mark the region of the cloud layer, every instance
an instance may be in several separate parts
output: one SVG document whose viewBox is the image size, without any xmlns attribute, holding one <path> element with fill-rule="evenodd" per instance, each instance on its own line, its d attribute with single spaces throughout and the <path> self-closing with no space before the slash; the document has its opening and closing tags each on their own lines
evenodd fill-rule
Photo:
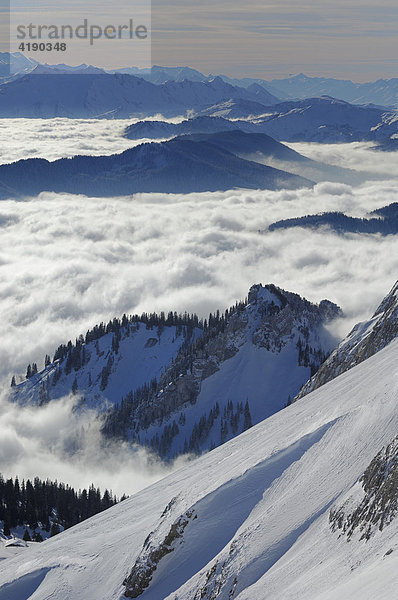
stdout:
<svg viewBox="0 0 398 600">
<path fill-rule="evenodd" d="M 61 158 L 66 158 L 78 155 L 92 155 L 96 156 L 120 153 L 141 143 L 146 140 L 135 141 L 126 139 L 122 137 L 125 128 L 129 125 L 135 123 L 139 119 L 120 119 L 114 120 L 98 119 L 69 119 L 65 118 L 45 119 L 21 119 L 0 119 L 0 164 L 8 163 L 27 158 L 44 158 L 51 161 Z M 166 119 L 161 114 L 146 120 Z M 177 122 L 183 119 L 178 117 L 167 121 Z"/>
<path fill-rule="evenodd" d="M 28 361 L 41 362 L 46 352 L 51 353 L 58 344 L 76 336 L 99 321 L 126 313 L 157 310 L 190 310 L 205 316 L 211 310 L 227 307 L 237 299 L 245 297 L 251 284 L 272 282 L 316 301 L 326 297 L 342 305 L 351 322 L 367 315 L 397 277 L 398 265 L 397 239 L 393 237 L 361 236 L 356 235 L 341 237 L 329 232 L 314 232 L 298 229 L 270 233 L 266 231 L 269 224 L 279 219 L 327 210 L 340 210 L 360 215 L 398 199 L 398 183 L 392 182 L 370 182 L 357 188 L 335 183 L 320 183 L 312 190 L 271 192 L 246 190 L 181 196 L 160 194 L 138 195 L 132 198 L 97 199 L 45 193 L 26 202 L 5 201 L 0 204 L 0 307 L 2 318 L 0 325 L 0 375 L 9 377 L 11 373 L 24 371 Z"/>
<path fill-rule="evenodd" d="M 36 476 L 65 482 L 77 489 L 87 487 L 93 483 L 101 486 L 102 490 L 111 488 L 119 497 L 124 493 L 131 494 L 156 481 L 183 463 L 182 459 L 169 466 L 162 465 L 143 449 L 134 449 L 123 443 L 106 443 L 100 432 L 100 424 L 93 411 L 80 412 L 74 411 L 75 399 L 67 398 L 39 408 L 20 407 L 8 403 L 4 397 L 0 399 L 0 472 L 6 477 L 32 478 Z"/>
<path fill-rule="evenodd" d="M 342 306 L 347 316 L 339 325 L 339 334 L 344 335 L 353 323 L 368 316 L 398 277 L 398 241 L 396 237 L 347 235 L 341 238 L 332 232 L 297 229 L 268 233 L 267 226 L 276 220 L 333 209 L 359 215 L 398 200 L 398 180 L 370 181 L 357 187 L 334 183 L 320 183 L 312 190 L 270 192 L 241 190 L 218 193 L 179 195 L 151 194 L 125 198 L 101 199 L 45 193 L 25 201 L 4 201 L 0 203 L 0 376 L 4 388 L 0 401 L 0 470 L 8 475 L 58 477 L 77 487 L 93 483 L 131 493 L 166 473 L 144 453 L 133 453 L 123 445 L 104 449 L 98 423 L 91 412 L 77 418 L 70 399 L 40 409 L 18 408 L 4 401 L 12 373 L 24 373 L 28 362 L 36 361 L 41 369 L 44 355 L 100 321 L 127 313 L 158 310 L 194 311 L 205 317 L 210 310 L 223 309 L 245 296 L 252 283 L 274 283 L 317 302 L 326 297 Z M 49 159 L 81 152 L 89 153 L 119 151 L 126 142 L 119 137 L 122 123 L 29 123 L 25 131 L 26 144 L 22 151 L 17 148 L 24 134 L 16 128 L 14 141 L 8 138 L 2 121 L 3 161 L 36 153 L 29 145 L 40 130 L 43 142 L 39 151 Z M 307 145 L 301 149 L 334 163 L 360 167 L 371 163 L 377 173 L 388 174 L 385 164 L 397 156 L 373 153 L 368 148 L 345 145 L 322 147 Z M 72 133 L 63 146 L 60 141 L 67 133 L 65 124 Z M 80 452 L 72 458 L 71 451 L 78 441 Z M 358 149 L 361 159 L 352 158 Z M 48 127 L 47 138 L 42 129 Z"/>
<path fill-rule="evenodd" d="M 340 167 L 366 173 L 370 176 L 382 176 L 386 178 L 397 178 L 397 153 L 391 152 L 374 151 L 375 142 L 352 142 L 354 143 L 330 144 L 308 143 L 287 143 L 288 146 L 314 160 L 326 163 Z"/>
</svg>

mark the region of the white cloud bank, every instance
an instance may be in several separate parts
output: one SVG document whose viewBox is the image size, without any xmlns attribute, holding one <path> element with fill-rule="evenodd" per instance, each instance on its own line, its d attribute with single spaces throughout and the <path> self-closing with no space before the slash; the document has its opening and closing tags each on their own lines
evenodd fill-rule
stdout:
<svg viewBox="0 0 398 600">
<path fill-rule="evenodd" d="M 342 336 L 353 323 L 368 316 L 398 277 L 398 238 L 393 236 L 337 235 L 325 230 L 316 232 L 301 229 L 267 232 L 267 226 L 275 220 L 329 210 L 339 210 L 358 215 L 398 200 L 398 181 L 387 180 L 369 182 L 357 187 L 333 183 L 320 183 L 312 190 L 270 192 L 241 190 L 225 192 L 182 195 L 149 194 L 126 198 L 94 199 L 78 196 L 45 193 L 26 201 L 2 201 L 0 206 L 0 378 L 4 382 L 3 397 L 0 401 L 0 471 L 7 471 L 7 475 L 56 477 L 78 487 L 92 483 L 130 493 L 159 478 L 166 472 L 143 453 L 131 453 L 124 445 L 104 450 L 97 422 L 91 413 L 77 419 L 69 400 L 40 409 L 18 408 L 7 404 L 4 399 L 12 373 L 24 373 L 28 362 L 36 361 L 41 368 L 45 353 L 52 353 L 57 345 L 75 337 L 97 322 L 127 313 L 157 310 L 197 311 L 201 316 L 218 308 L 223 309 L 243 297 L 254 282 L 273 283 L 316 301 L 327 298 L 341 305 L 348 316 L 339 327 Z M 77 126 L 69 147 L 60 147 L 61 128 L 55 127 L 54 139 L 47 138 L 43 147 L 48 158 L 55 158 L 57 153 L 82 151 L 88 130 L 71 122 L 70 127 Z M 105 135 L 92 141 L 104 152 L 106 146 L 121 149 L 119 138 L 108 140 L 120 123 L 101 122 Z M 69 451 L 82 425 L 85 431 L 80 452 L 72 457 Z M 330 155 L 344 151 L 348 163 L 351 159 L 350 147 L 330 147 Z M 2 150 L 10 158 L 17 145 L 10 141 Z M 362 159 L 371 160 L 369 150 L 361 149 Z M 379 155 L 390 161 L 397 156 Z"/>
<path fill-rule="evenodd" d="M 299 142 L 297 143 L 287 143 L 288 146 L 314 160 L 332 165 L 365 173 L 369 176 L 380 176 L 388 178 L 398 178 L 397 165 L 397 153 L 372 150 L 378 142 L 357 142 L 336 144 L 304 143 Z"/>
<path fill-rule="evenodd" d="M 357 188 L 339 184 L 323 183 L 310 190 L 272 192 L 247 190 L 185 195 L 148 194 L 127 198 L 101 199 L 44 193 L 26 202 L 5 201 L 0 204 L 0 312 L 0 375 L 9 377 L 11 373 L 24 371 L 28 362 L 41 362 L 46 352 L 51 353 L 58 344 L 85 332 L 90 325 L 124 313 L 158 310 L 190 310 L 205 315 L 211 310 L 227 307 L 237 299 L 244 298 L 251 284 L 272 282 L 316 301 L 326 297 L 339 303 L 345 309 L 350 322 L 366 316 L 396 279 L 398 271 L 398 242 L 396 237 L 350 235 L 342 237 L 332 233 L 295 229 L 270 233 L 265 230 L 274 220 L 327 210 L 340 210 L 360 215 L 398 199 L 398 183 L 392 182 L 370 182 Z"/>
<path fill-rule="evenodd" d="M 13 119 L 0 119 L 0 164 L 4 164 L 27 158 L 43 158 L 52 161 L 77 155 L 91 155 L 95 156 L 116 154 L 137 145 L 145 140 L 136 141 L 123 138 L 123 133 L 126 127 L 138 121 L 138 119 L 119 119 L 115 120 L 97 119 L 71 119 L 65 118 L 43 119 L 34 119 L 17 118 Z M 154 120 L 159 119 L 172 122 L 179 122 L 182 118 L 165 119 L 161 114 L 145 120 Z"/>
<path fill-rule="evenodd" d="M 93 411 L 73 411 L 76 399 L 68 398 L 51 403 L 43 407 L 23 407 L 9 404 L 4 397 L 0 399 L 0 472 L 6 477 L 32 478 L 36 476 L 42 479 L 49 478 L 67 483 L 77 490 L 90 485 L 100 485 L 103 493 L 105 488 L 110 489 L 120 497 L 124 493 L 131 494 L 156 481 L 183 463 L 182 458 L 166 467 L 153 457 L 144 449 L 134 449 L 123 443 L 106 443 L 100 431 L 100 423 Z"/>
</svg>

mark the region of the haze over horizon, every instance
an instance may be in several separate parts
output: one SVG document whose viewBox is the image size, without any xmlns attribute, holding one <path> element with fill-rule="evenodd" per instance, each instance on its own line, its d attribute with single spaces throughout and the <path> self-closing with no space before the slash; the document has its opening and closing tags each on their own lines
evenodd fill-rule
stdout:
<svg viewBox="0 0 398 600">
<path fill-rule="evenodd" d="M 271 2 L 261 3 L 257 0 L 252 0 L 243 7 L 235 0 L 227 3 L 222 0 L 215 5 L 207 0 L 197 5 L 190 1 L 173 0 L 167 3 L 163 0 L 153 0 L 152 5 L 152 57 L 137 43 L 130 53 L 121 52 L 121 46 L 128 41 L 108 40 L 90 47 L 89 42 L 68 44 L 68 61 L 59 52 L 51 54 L 49 62 L 56 63 L 69 62 L 73 64 L 87 63 L 106 68 L 153 64 L 170 65 L 188 65 L 204 73 L 220 73 L 234 77 L 255 77 L 270 79 L 301 73 L 311 76 L 325 76 L 362 82 L 398 76 L 398 60 L 396 56 L 398 21 L 398 6 L 391 0 L 382 0 L 376 6 L 368 0 L 357 0 L 349 5 L 341 0 L 318 2 L 310 0 L 303 5 L 296 0 L 290 0 L 282 5 Z M 62 1 L 49 12 L 44 0 L 39 0 L 32 6 L 26 1 L 14 0 L 11 4 L 11 20 L 26 23 L 33 17 L 43 23 L 52 21 L 81 23 L 86 18 L 91 22 L 98 22 L 112 16 L 104 2 L 86 2 L 84 8 Z M 134 12 L 137 2 L 132 6 L 124 0 L 119 0 L 116 7 L 112 6 L 112 15 L 126 16 Z M 7 19 L 3 18 L 0 27 L 0 51 L 9 49 Z M 0 11 L 5 17 L 7 8 L 3 2 Z M 44 62 L 38 51 L 34 56 L 40 62 Z M 140 12 L 144 3 L 140 0 Z"/>
</svg>

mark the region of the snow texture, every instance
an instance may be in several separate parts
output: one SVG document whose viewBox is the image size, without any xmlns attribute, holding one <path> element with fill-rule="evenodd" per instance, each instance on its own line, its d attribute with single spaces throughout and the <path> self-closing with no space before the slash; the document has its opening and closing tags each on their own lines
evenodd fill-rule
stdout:
<svg viewBox="0 0 398 600">
<path fill-rule="evenodd" d="M 25 549 L 16 557 L 0 563 L 0 599 L 5 600 L 25 589 L 35 600 L 121 599 L 127 588 L 122 583 L 131 576 L 135 564 L 142 564 L 147 556 L 145 539 L 155 551 L 165 541 L 173 526 L 188 512 L 196 517 L 189 520 L 179 538 L 168 539 L 174 549 L 159 559 L 149 584 L 139 597 L 144 599 L 169 600 L 216 599 L 263 600 L 265 596 L 277 600 L 334 600 L 345 598 L 352 600 L 392 600 L 398 585 L 397 519 L 366 542 L 348 543 L 330 530 L 329 510 L 338 507 L 377 453 L 395 437 L 398 425 L 396 402 L 398 379 L 396 364 L 398 343 L 396 339 L 380 352 L 306 397 L 179 471 L 101 514 L 39 545 Z"/>
</svg>

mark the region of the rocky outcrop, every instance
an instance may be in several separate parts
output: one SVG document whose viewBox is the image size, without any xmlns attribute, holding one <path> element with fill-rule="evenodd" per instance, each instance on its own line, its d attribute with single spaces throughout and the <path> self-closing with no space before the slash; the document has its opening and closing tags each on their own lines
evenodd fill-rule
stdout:
<svg viewBox="0 0 398 600">
<path fill-rule="evenodd" d="M 257 423 L 262 415 L 269 416 L 267 392 L 285 372 L 290 376 L 289 389 L 279 385 L 279 397 L 272 400 L 272 411 L 279 410 L 290 403 L 299 388 L 322 364 L 336 343 L 325 327 L 329 321 L 341 315 L 341 309 L 328 300 L 322 300 L 317 306 L 298 295 L 271 285 L 256 284 L 251 287 L 245 302 L 238 302 L 224 313 L 216 312 L 205 322 L 200 337 L 187 339 L 174 359 L 149 389 L 139 390 L 126 396 L 119 407 L 115 407 L 108 416 L 103 431 L 112 434 L 116 431 L 121 436 L 149 446 L 163 458 L 190 451 L 199 453 L 222 443 L 246 429 L 253 422 L 250 413 L 252 408 L 257 412 Z M 250 375 L 251 392 L 246 387 L 237 393 L 228 386 L 231 375 L 227 375 L 223 386 L 223 373 L 227 373 L 233 358 L 236 366 L 234 375 L 242 381 L 248 377 L 253 361 L 257 361 L 256 372 Z M 185 411 L 198 404 L 193 425 L 190 410 L 190 424 L 185 422 Z M 214 381 L 218 381 L 216 392 L 210 388 Z M 201 403 L 206 408 L 199 413 Z"/>
<path fill-rule="evenodd" d="M 364 473 L 359 482 L 362 486 L 362 497 L 356 500 L 351 497 L 340 508 L 331 510 L 329 519 L 332 531 L 341 531 L 349 540 L 357 531 L 361 540 L 368 540 L 377 530 L 381 531 L 392 522 L 398 513 L 398 436 L 389 445 L 377 454 Z"/>
<path fill-rule="evenodd" d="M 183 542 L 184 531 L 189 522 L 197 517 L 194 510 L 188 510 L 175 521 L 161 543 L 157 544 L 153 542 L 154 537 L 154 533 L 149 534 L 129 576 L 124 580 L 123 584 L 126 588 L 124 595 L 128 598 L 138 598 L 148 588 L 152 580 L 154 574 L 160 562 L 165 556 L 174 551 L 177 544 Z M 166 508 L 162 516 L 163 520 L 170 510 L 173 501 Z M 160 527 L 163 524 L 161 520 Z"/>
<path fill-rule="evenodd" d="M 324 363 L 317 372 L 304 386 L 295 399 L 296 400 L 306 395 L 358 364 L 362 362 L 382 349 L 398 336 L 398 281 L 391 291 L 384 299 L 370 320 L 366 322 L 357 324 L 347 337 L 336 349 Z"/>
<path fill-rule="evenodd" d="M 297 364 L 310 368 L 312 373 L 316 371 L 325 359 L 328 351 L 320 334 L 322 327 L 329 321 L 342 314 L 340 308 L 328 300 L 322 300 L 318 306 L 295 294 L 281 289 L 271 284 L 265 286 L 258 284 L 250 288 L 246 302 L 238 304 L 223 315 L 216 317 L 198 341 L 188 350 L 184 347 L 170 367 L 163 372 L 158 385 L 156 396 L 147 407 L 158 418 L 158 413 L 154 412 L 154 406 L 163 411 L 162 418 L 167 417 L 188 403 L 195 404 L 201 390 L 202 382 L 220 370 L 224 362 L 237 354 L 242 346 L 248 343 L 273 353 L 279 353 L 289 344 L 294 344 L 297 349 Z M 136 416 L 136 422 L 145 422 L 143 413 L 147 413 L 146 406 L 142 404 Z"/>
</svg>

